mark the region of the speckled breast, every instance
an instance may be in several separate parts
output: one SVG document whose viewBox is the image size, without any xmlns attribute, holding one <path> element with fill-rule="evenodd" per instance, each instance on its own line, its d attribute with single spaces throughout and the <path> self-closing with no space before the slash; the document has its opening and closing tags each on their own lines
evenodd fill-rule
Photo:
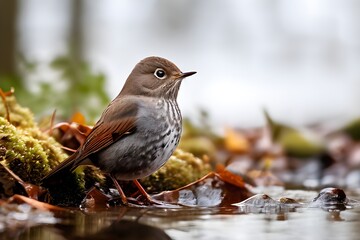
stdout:
<svg viewBox="0 0 360 240">
<path fill-rule="evenodd" d="M 99 167 L 105 171 L 110 173 L 120 180 L 129 180 L 142 178 L 147 176 L 159 169 L 170 157 L 177 146 L 180 139 L 182 128 L 182 117 L 176 101 L 161 99 L 151 101 L 140 102 L 137 122 L 135 132 L 111 145 L 110 147 L 99 153 Z"/>
</svg>

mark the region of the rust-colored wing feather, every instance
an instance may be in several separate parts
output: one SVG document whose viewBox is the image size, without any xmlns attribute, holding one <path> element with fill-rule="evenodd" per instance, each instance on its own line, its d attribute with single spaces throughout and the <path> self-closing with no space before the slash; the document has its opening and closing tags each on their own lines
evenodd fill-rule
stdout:
<svg viewBox="0 0 360 240">
<path fill-rule="evenodd" d="M 104 111 L 100 119 L 87 137 L 83 145 L 72 155 L 61 163 L 43 178 L 43 182 L 47 182 L 50 178 L 54 178 L 59 172 L 70 171 L 74 170 L 78 166 L 82 164 L 87 157 L 105 148 L 114 142 L 134 132 L 136 128 L 136 122 L 137 106 L 135 102 L 115 99 Z"/>
<path fill-rule="evenodd" d="M 97 125 L 89 135 L 83 145 L 79 150 L 79 158 L 78 156 L 74 163 L 74 168 L 81 164 L 81 161 L 86 158 L 90 155 L 99 151 L 105 148 L 125 135 L 128 135 L 134 132 L 135 128 L 135 118 L 125 118 L 125 119 L 109 122 L 111 123 L 101 124 Z"/>
</svg>

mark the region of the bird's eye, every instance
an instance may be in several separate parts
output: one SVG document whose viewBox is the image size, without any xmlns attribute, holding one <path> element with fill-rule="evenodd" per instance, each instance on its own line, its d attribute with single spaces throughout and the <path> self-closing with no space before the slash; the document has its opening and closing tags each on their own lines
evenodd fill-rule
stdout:
<svg viewBox="0 0 360 240">
<path fill-rule="evenodd" d="M 157 68 L 154 73 L 155 77 L 157 77 L 158 79 L 162 79 L 161 80 L 166 78 L 166 74 L 164 70 L 160 68 Z"/>
</svg>

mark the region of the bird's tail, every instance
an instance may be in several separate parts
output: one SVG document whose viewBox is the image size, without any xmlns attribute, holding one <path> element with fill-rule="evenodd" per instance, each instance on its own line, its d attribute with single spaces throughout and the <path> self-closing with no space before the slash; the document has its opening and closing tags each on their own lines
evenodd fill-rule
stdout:
<svg viewBox="0 0 360 240">
<path fill-rule="evenodd" d="M 77 153 L 74 153 L 49 172 L 42 180 L 42 185 L 45 186 L 49 184 L 51 184 L 55 182 L 61 181 L 61 176 L 62 178 L 63 174 L 68 174 L 72 171 L 74 167 L 74 163 L 77 157 Z"/>
</svg>

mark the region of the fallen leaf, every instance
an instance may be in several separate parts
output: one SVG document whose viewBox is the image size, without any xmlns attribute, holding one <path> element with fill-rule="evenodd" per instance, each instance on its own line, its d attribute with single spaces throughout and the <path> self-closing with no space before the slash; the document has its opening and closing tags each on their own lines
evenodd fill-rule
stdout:
<svg viewBox="0 0 360 240">
<path fill-rule="evenodd" d="M 85 117 L 84 115 L 79 112 L 76 112 L 72 115 L 71 120 L 70 122 L 74 122 L 79 124 L 81 125 L 85 125 L 86 122 Z"/>
<path fill-rule="evenodd" d="M 89 208 L 104 207 L 108 207 L 108 203 L 111 198 L 95 187 L 93 187 L 88 192 L 81 205 L 82 208 Z"/>
<path fill-rule="evenodd" d="M 67 209 L 56 206 L 46 203 L 38 201 L 34 199 L 29 198 L 21 195 L 16 194 L 7 200 L 10 203 L 15 203 L 19 204 L 26 203 L 34 208 L 41 210 L 48 211 L 68 211 Z"/>
<path fill-rule="evenodd" d="M 252 195 L 253 194 L 238 181 L 240 180 L 235 180 L 226 173 L 223 172 L 219 174 L 214 172 L 211 172 L 202 178 L 184 187 L 171 191 L 166 191 L 152 196 L 154 199 L 168 203 L 189 206 L 216 207 L 214 206 L 222 207 L 226 206 L 230 207 L 234 203 L 241 201 Z"/>
<path fill-rule="evenodd" d="M 238 187 L 243 188 L 245 187 L 245 184 L 242 178 L 242 177 L 231 172 L 226 169 L 225 166 L 219 164 L 216 168 L 216 174 L 225 182 L 229 183 Z"/>
</svg>

